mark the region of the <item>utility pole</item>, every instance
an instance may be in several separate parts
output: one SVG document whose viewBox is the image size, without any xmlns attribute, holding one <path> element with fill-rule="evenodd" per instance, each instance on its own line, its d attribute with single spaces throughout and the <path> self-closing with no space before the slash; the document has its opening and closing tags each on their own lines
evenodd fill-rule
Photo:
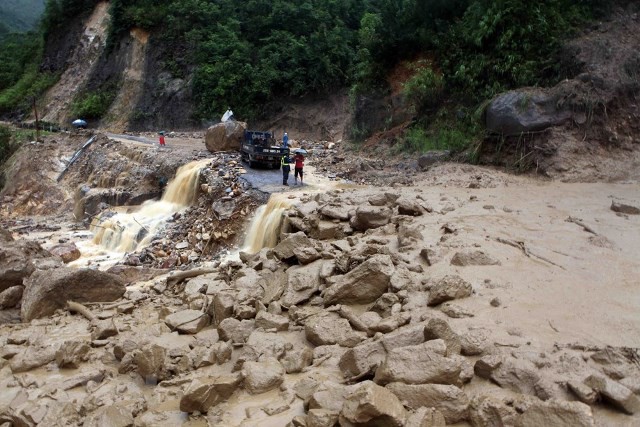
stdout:
<svg viewBox="0 0 640 427">
<path fill-rule="evenodd" d="M 32 105 L 34 113 L 35 118 L 36 136 L 36 141 L 40 141 L 39 125 L 39 121 L 36 102 L 36 97 L 32 97 Z"/>
</svg>

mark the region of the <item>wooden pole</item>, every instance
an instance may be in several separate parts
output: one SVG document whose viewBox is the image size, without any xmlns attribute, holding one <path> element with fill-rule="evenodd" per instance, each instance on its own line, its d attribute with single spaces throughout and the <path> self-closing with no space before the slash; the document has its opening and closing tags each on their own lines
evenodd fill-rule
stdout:
<svg viewBox="0 0 640 427">
<path fill-rule="evenodd" d="M 40 141 L 39 125 L 39 121 L 36 102 L 36 97 L 33 97 L 32 102 L 33 109 L 35 117 L 36 137 L 36 141 Z"/>
</svg>

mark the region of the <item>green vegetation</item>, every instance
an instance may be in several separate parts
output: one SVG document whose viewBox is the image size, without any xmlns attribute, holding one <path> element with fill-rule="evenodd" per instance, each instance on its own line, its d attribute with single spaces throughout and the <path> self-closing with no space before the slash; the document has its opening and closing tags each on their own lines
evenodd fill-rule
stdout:
<svg viewBox="0 0 640 427">
<path fill-rule="evenodd" d="M 16 32 L 24 32 L 32 30 L 35 28 L 44 10 L 45 0 L 2 0 L 0 3 L 0 35 L 3 33 L 2 28 L 6 29 L 5 33 Z"/>
<path fill-rule="evenodd" d="M 108 87 L 101 90 L 92 92 L 87 92 L 82 94 L 72 103 L 71 108 L 72 115 L 75 117 L 81 117 L 85 119 L 97 119 L 102 117 L 108 110 L 116 95 L 116 90 L 112 87 Z"/>
<path fill-rule="evenodd" d="M 6 162 L 17 149 L 18 148 L 18 144 L 12 136 L 10 129 L 8 127 L 0 125 L 0 190 L 4 187 L 5 180 L 4 176 L 3 167 Z"/>
</svg>

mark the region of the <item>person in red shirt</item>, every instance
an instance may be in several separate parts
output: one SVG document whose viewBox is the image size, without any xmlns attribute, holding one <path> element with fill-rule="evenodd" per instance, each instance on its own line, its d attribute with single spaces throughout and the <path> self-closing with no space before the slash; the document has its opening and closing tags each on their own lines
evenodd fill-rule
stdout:
<svg viewBox="0 0 640 427">
<path fill-rule="evenodd" d="M 159 142 L 160 146 L 164 147 L 165 146 L 165 142 L 164 131 L 160 131 L 162 132 L 159 132 Z"/>
<path fill-rule="evenodd" d="M 300 178 L 300 184 L 303 185 L 303 173 L 304 161 L 304 157 L 301 153 L 297 153 L 294 157 L 295 166 L 294 173 L 295 183 L 297 186 L 298 179 L 298 175 Z"/>
</svg>

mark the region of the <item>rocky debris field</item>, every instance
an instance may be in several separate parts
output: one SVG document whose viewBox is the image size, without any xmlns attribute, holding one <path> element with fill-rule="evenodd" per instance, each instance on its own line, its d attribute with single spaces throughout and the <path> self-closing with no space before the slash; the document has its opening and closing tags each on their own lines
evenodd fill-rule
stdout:
<svg viewBox="0 0 640 427">
<path fill-rule="evenodd" d="M 120 266 L 112 273 L 63 267 L 61 260 L 3 231 L 0 283 L 15 280 L 0 295 L 5 306 L 18 307 L 23 323 L 0 325 L 0 425 L 111 425 L 340 426 L 377 425 L 391 426 L 498 425 L 531 426 L 632 426 L 640 423 L 640 369 L 636 279 L 638 270 L 637 186 L 539 183 L 476 169 L 459 171 L 458 187 L 427 186 L 431 178 L 399 191 L 397 187 L 339 189 L 321 193 L 296 193 L 293 207 L 286 212 L 276 246 L 168 274 L 145 266 Z M 204 207 L 196 207 L 189 218 L 201 217 Z M 6 260 L 25 261 L 9 267 Z"/>
</svg>

